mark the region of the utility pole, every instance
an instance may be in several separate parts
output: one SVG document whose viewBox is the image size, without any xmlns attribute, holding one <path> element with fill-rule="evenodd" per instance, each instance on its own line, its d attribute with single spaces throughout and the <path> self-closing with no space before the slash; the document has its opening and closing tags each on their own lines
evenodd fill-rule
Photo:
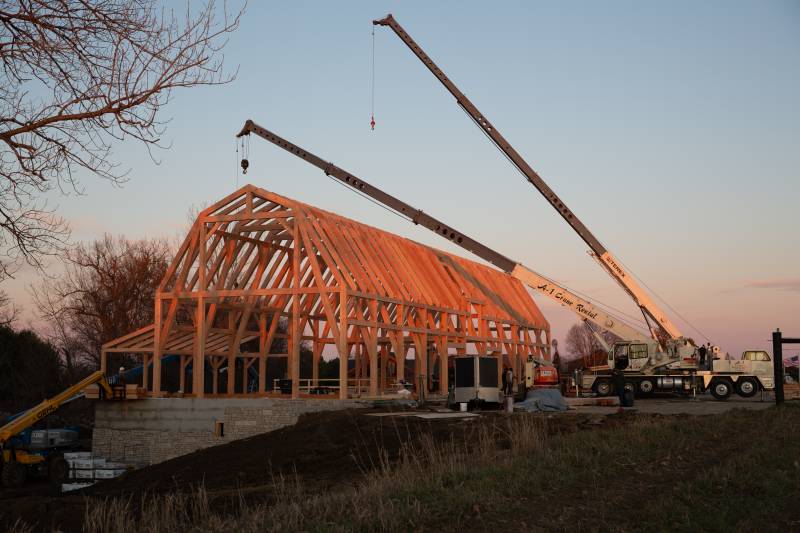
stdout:
<svg viewBox="0 0 800 533">
<path fill-rule="evenodd" d="M 784 388 L 783 384 L 784 380 L 782 346 L 783 342 L 782 333 L 778 327 L 772 334 L 773 346 L 773 356 L 774 382 L 775 386 L 774 389 L 776 406 L 784 403 Z"/>
<path fill-rule="evenodd" d="M 784 338 L 780 328 L 776 328 L 772 335 L 773 345 L 773 356 L 776 406 L 782 404 L 785 398 L 784 392 L 783 352 L 781 347 L 785 344 L 800 344 L 800 338 Z"/>
</svg>

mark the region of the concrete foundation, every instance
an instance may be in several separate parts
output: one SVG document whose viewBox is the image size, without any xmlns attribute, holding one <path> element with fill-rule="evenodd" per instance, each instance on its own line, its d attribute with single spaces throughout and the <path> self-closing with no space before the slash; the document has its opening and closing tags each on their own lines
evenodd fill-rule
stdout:
<svg viewBox="0 0 800 533">
<path fill-rule="evenodd" d="M 296 423 L 299 416 L 305 413 L 368 406 L 361 400 L 301 400 L 262 398 L 152 398 L 128 402 L 95 402 L 95 425 L 92 448 L 93 453 L 111 460 L 142 466 L 157 463 L 204 448 L 270 431 Z"/>
</svg>

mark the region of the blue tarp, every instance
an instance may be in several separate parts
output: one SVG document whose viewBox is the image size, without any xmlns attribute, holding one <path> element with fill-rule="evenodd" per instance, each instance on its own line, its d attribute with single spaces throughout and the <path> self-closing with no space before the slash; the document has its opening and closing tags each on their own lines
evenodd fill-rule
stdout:
<svg viewBox="0 0 800 533">
<path fill-rule="evenodd" d="M 542 412 L 565 411 L 569 408 L 566 402 L 558 389 L 533 389 L 528 391 L 525 400 L 514 404 L 513 408 L 533 412 Z"/>
</svg>

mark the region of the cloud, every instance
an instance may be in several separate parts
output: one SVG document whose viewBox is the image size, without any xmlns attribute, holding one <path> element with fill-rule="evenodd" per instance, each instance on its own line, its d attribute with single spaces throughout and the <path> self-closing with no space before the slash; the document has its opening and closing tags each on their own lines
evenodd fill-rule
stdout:
<svg viewBox="0 0 800 533">
<path fill-rule="evenodd" d="M 800 292 L 800 278 L 783 278 L 785 279 L 758 280 L 747 283 L 745 286 L 751 288 L 766 289 L 770 289 Z"/>
</svg>

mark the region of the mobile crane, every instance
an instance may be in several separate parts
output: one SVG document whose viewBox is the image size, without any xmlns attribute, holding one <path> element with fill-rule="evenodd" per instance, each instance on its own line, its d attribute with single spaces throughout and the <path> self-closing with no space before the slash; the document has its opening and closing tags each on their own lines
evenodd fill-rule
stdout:
<svg viewBox="0 0 800 533">
<path fill-rule="evenodd" d="M 626 386 L 645 395 L 660 389 L 690 390 L 694 382 L 689 375 L 697 370 L 696 347 L 691 339 L 686 338 L 614 255 L 607 249 L 478 109 L 457 87 L 396 20 L 389 13 L 385 18 L 373 21 L 373 25 L 388 26 L 430 71 L 455 99 L 457 103 L 473 121 L 518 170 L 543 196 L 590 248 L 590 254 L 633 300 L 641 311 L 652 339 L 642 340 L 639 335 L 617 334 L 623 341 L 615 343 L 608 353 L 608 367 L 623 369 L 627 377 Z M 719 399 L 727 398 L 735 385 L 737 393 L 743 396 L 752 396 L 761 388 L 773 388 L 772 377 L 763 359 L 770 360 L 766 352 L 749 351 L 744 353 L 740 366 L 714 358 L 720 349 L 714 346 L 710 356 L 719 370 L 696 372 L 702 379 L 704 388 L 711 387 L 712 394 Z M 585 376 L 583 385 L 590 387 L 599 394 L 611 394 L 611 384 L 608 373 Z"/>
<path fill-rule="evenodd" d="M 563 286 L 475 240 L 428 214 L 362 180 L 351 173 L 323 159 L 248 119 L 236 137 L 254 134 L 309 163 L 353 190 L 374 200 L 417 225 L 421 225 L 492 264 L 541 294 L 568 308 L 580 318 L 625 339 L 608 348 L 609 365 L 619 365 L 624 355 L 627 359 L 625 367 L 627 386 L 643 395 L 658 390 L 689 390 L 694 383 L 689 372 L 698 370 L 695 362 L 680 360 L 681 367 L 675 369 L 675 356 L 659 351 L 657 342 L 612 316 L 601 308 L 581 298 Z M 764 351 L 747 358 L 747 363 L 716 372 L 698 371 L 702 388 L 712 387 L 712 393 L 719 399 L 727 398 L 733 390 L 733 384 L 736 380 L 741 386 L 736 388 L 740 395 L 751 396 L 757 392 L 759 385 L 766 389 L 772 388 L 772 379 L 768 355 Z M 545 361 L 532 358 L 526 363 L 525 380 L 527 388 L 537 385 L 537 377 L 548 380 L 554 373 Z M 598 395 L 607 395 L 613 392 L 608 374 L 598 373 L 584 376 L 581 386 L 593 389 Z M 249 166 L 249 161 L 242 160 L 243 169 Z M 667 365 L 669 370 L 661 371 Z"/>
<path fill-rule="evenodd" d="M 46 399 L 39 404 L 18 416 L 0 428 L 0 448 L 2 452 L 0 464 L 2 482 L 5 487 L 18 487 L 24 484 L 29 474 L 47 474 L 52 482 L 61 482 L 67 477 L 68 466 L 62 454 L 65 449 L 69 449 L 74 443 L 68 439 L 62 442 L 26 443 L 19 438 L 20 434 L 64 405 L 82 396 L 82 391 L 90 385 L 97 384 L 109 400 L 121 395 L 111 386 L 102 371 L 97 371 L 76 384 L 71 386 L 52 398 Z"/>
</svg>

